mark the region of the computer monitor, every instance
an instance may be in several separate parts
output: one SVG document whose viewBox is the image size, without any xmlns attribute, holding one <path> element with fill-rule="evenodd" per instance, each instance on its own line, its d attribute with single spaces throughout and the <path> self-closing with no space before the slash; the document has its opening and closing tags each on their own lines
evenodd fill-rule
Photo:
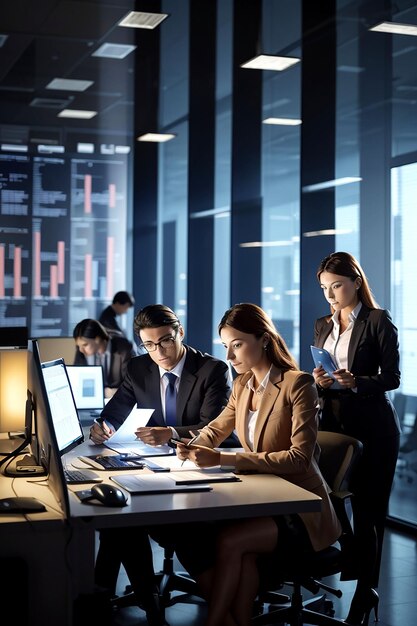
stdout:
<svg viewBox="0 0 417 626">
<path fill-rule="evenodd" d="M 41 364 L 43 377 L 51 414 L 52 421 L 56 437 L 60 455 L 69 451 L 84 441 L 84 437 L 82 427 L 78 415 L 69 379 L 63 358 Z"/>
<path fill-rule="evenodd" d="M 29 340 L 28 347 L 28 388 L 31 394 L 33 406 L 34 428 L 34 439 L 32 443 L 32 453 L 35 457 L 37 464 L 45 467 L 49 475 L 49 486 L 55 497 L 62 507 L 65 516 L 69 516 L 69 500 L 67 486 L 65 481 L 58 443 L 53 424 L 52 417 L 37 344 L 36 340 Z"/>
<path fill-rule="evenodd" d="M 101 410 L 104 406 L 104 387 L 103 368 L 99 365 L 73 366 L 67 365 L 66 368 L 70 382 L 76 406 L 78 410 Z"/>
</svg>

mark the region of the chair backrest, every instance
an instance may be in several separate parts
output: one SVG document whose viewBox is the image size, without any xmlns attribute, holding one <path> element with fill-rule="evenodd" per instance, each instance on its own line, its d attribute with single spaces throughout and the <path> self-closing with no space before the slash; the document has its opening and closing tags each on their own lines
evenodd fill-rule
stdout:
<svg viewBox="0 0 417 626">
<path fill-rule="evenodd" d="M 60 336 L 58 337 L 42 337 L 37 339 L 41 361 L 50 361 L 59 358 L 63 358 L 66 365 L 73 365 L 76 349 L 75 343 L 73 337 L 64 337 Z"/>
<path fill-rule="evenodd" d="M 318 443 L 321 450 L 319 460 L 319 466 L 323 476 L 332 491 L 337 492 L 349 490 L 349 483 L 353 470 L 361 455 L 362 451 L 362 443 L 354 438 L 340 433 L 336 433 L 325 431 L 318 431 Z"/>
</svg>

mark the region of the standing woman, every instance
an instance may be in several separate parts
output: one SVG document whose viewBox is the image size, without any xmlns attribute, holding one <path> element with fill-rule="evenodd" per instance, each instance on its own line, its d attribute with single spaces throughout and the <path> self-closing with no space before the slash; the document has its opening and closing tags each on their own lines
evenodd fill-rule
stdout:
<svg viewBox="0 0 417 626">
<path fill-rule="evenodd" d="M 103 369 L 105 395 L 106 399 L 112 397 L 124 379 L 128 363 L 134 354 L 132 343 L 125 338 L 117 336 L 111 337 L 106 329 L 97 321 L 93 319 L 87 318 L 78 323 L 73 330 L 73 336 L 76 347 L 76 353 L 74 359 L 74 365 L 101 365 Z"/>
<path fill-rule="evenodd" d="M 253 603 L 258 591 L 259 581 L 257 558 L 260 554 L 270 554 L 276 562 L 326 548 L 338 539 L 342 530 L 328 496 L 328 491 L 316 462 L 317 446 L 317 395 L 313 379 L 309 374 L 300 371 L 272 322 L 262 309 L 254 304 L 245 303 L 235 305 L 225 313 L 219 325 L 219 332 L 226 351 L 226 357 L 238 374 L 227 405 L 220 415 L 201 430 L 198 439 L 188 447 L 178 442 L 177 453 L 182 459 L 189 458 L 200 467 L 220 465 L 234 471 L 277 475 L 322 497 L 322 510 L 316 513 L 247 519 L 221 524 L 214 550 L 206 532 L 199 526 L 199 549 L 188 535 L 188 557 L 178 549 L 177 554 L 196 579 L 209 603 L 207 626 L 248 626 L 251 622 Z M 236 453 L 215 450 L 235 429 L 245 451 Z M 209 554 L 209 560 L 204 558 L 203 551 Z"/>
<path fill-rule="evenodd" d="M 398 418 L 386 392 L 398 388 L 400 383 L 399 356 L 397 329 L 393 324 L 389 312 L 378 307 L 371 292 L 366 276 L 357 260 L 347 252 L 335 252 L 321 261 L 317 273 L 317 277 L 326 299 L 330 305 L 331 314 L 316 320 L 314 344 L 329 351 L 339 368 L 333 373 L 334 378 L 328 376 L 322 368 L 314 368 L 313 373 L 318 389 L 321 407 L 321 428 L 353 436 L 363 443 L 363 454 L 352 489 L 355 495 L 353 502 L 354 521 L 358 553 L 358 582 L 346 622 L 353 625 L 367 624 L 372 609 L 377 613 L 379 597 L 374 588 L 378 582 L 385 521 L 398 453 L 400 430 Z"/>
</svg>

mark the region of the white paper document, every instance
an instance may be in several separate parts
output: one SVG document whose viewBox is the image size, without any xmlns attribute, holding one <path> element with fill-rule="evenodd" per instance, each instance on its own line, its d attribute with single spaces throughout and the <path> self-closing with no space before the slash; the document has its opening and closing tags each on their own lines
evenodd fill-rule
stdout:
<svg viewBox="0 0 417 626">
<path fill-rule="evenodd" d="M 140 427 L 146 426 L 155 409 L 144 409 L 135 407 L 127 417 L 123 423 L 119 428 L 104 444 L 109 448 L 120 453 L 129 453 L 138 454 L 142 456 L 153 456 L 170 455 L 175 452 L 169 445 L 153 446 L 147 445 L 137 438 L 135 432 Z"/>
</svg>

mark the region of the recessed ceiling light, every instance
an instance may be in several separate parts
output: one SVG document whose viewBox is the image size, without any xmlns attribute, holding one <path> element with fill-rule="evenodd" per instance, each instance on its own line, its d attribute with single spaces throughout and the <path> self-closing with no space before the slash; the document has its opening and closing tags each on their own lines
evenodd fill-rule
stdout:
<svg viewBox="0 0 417 626">
<path fill-rule="evenodd" d="M 302 189 L 303 192 L 310 192 L 322 190 L 362 181 L 362 177 L 341 177 L 341 178 L 325 181 L 318 183 L 310 185 L 304 186 Z"/>
<path fill-rule="evenodd" d="M 382 22 L 368 29 L 371 31 L 398 34 L 417 36 L 417 25 L 396 23 L 392 22 Z"/>
<path fill-rule="evenodd" d="M 287 57 L 261 54 L 240 65 L 243 68 L 256 69 L 269 70 L 282 71 L 300 62 L 300 58 L 291 57 Z"/>
<path fill-rule="evenodd" d="M 93 51 L 92 56 L 97 57 L 119 59 L 123 59 L 134 50 L 137 48 L 133 45 L 127 45 L 111 43 L 103 43 L 94 53 Z"/>
<path fill-rule="evenodd" d="M 37 148 L 38 152 L 44 154 L 51 154 L 56 153 L 61 154 L 65 152 L 65 147 L 60 145 L 49 145 L 41 144 L 37 146 Z"/>
<path fill-rule="evenodd" d="M 94 153 L 94 144 L 92 143 L 82 142 L 78 142 L 77 145 L 77 152 L 79 153 L 90 154 Z"/>
<path fill-rule="evenodd" d="M 349 234 L 353 232 L 352 229 L 324 229 L 322 230 L 305 232 L 303 235 L 305 237 L 312 237 L 323 236 L 338 235 Z"/>
<path fill-rule="evenodd" d="M 46 89 L 76 91 L 80 92 L 84 91 L 92 85 L 94 84 L 93 81 L 85 80 L 79 80 L 59 78 L 54 78 L 47 86 L 46 84 Z"/>
<path fill-rule="evenodd" d="M 58 115 L 58 117 L 66 118 L 83 119 L 91 119 L 97 115 L 97 111 L 84 110 L 70 109 L 63 109 Z"/>
<path fill-rule="evenodd" d="M 276 247 L 284 247 L 293 245 L 293 241 L 287 240 L 280 240 L 276 241 L 257 241 L 241 243 L 240 242 L 239 247 L 244 248 L 253 248 Z"/>
<path fill-rule="evenodd" d="M 28 152 L 28 146 L 26 145 L 12 144 L 1 144 L 1 150 L 11 152 Z"/>
<path fill-rule="evenodd" d="M 156 13 L 149 13 L 143 12 L 131 11 L 119 22 L 119 26 L 138 28 L 151 29 L 155 28 L 164 20 L 168 17 L 168 14 Z"/>
<path fill-rule="evenodd" d="M 176 135 L 175 134 L 165 133 L 147 133 L 143 135 L 138 137 L 137 136 L 137 141 L 148 142 L 165 142 L 170 140 L 176 137 Z"/>
<path fill-rule="evenodd" d="M 292 126 L 296 126 L 302 124 L 302 120 L 300 119 L 288 118 L 279 118 L 271 117 L 264 120 L 263 120 L 262 124 L 275 125 Z"/>
<path fill-rule="evenodd" d="M 129 154 L 131 149 L 130 146 L 124 145 L 116 145 L 115 148 L 115 153 L 118 154 Z"/>
</svg>

